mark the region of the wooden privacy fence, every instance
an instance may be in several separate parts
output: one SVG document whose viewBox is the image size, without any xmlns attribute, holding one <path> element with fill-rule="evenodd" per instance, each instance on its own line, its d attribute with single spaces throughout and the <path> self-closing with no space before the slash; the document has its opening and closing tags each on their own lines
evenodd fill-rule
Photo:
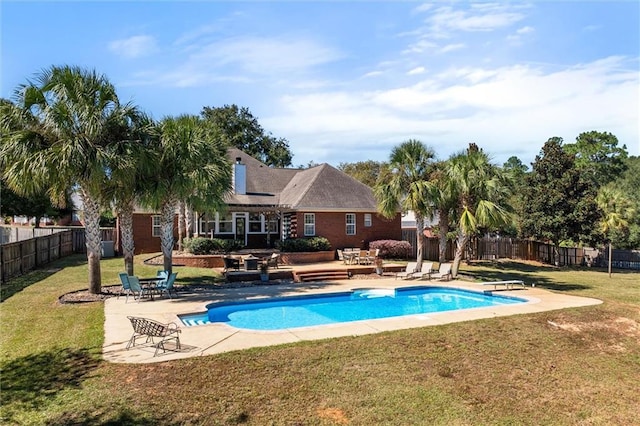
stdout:
<svg viewBox="0 0 640 426">
<path fill-rule="evenodd" d="M 606 267 L 608 262 L 608 251 L 604 249 L 594 249 L 571 247 L 560 247 L 547 243 L 537 241 L 523 240 L 512 238 L 494 238 L 485 237 L 472 239 L 469 243 L 469 249 L 465 251 L 463 258 L 470 256 L 470 260 L 490 260 L 503 258 L 536 261 L 547 264 L 556 264 L 556 258 L 558 266 L 583 265 L 590 265 Z M 620 250 L 613 250 L 612 259 L 612 266 L 616 268 L 640 270 L 640 251 Z M 437 261 L 439 256 L 439 244 L 437 238 L 424 238 L 424 260 Z M 412 246 L 412 257 L 416 256 L 417 244 L 416 233 L 415 229 L 402 229 L 403 241 L 408 241 Z M 455 241 L 447 241 L 446 259 L 451 260 L 455 257 Z"/>
<path fill-rule="evenodd" d="M 84 228 L 74 228 L 15 242 L 0 245 L 0 282 L 5 283 L 10 279 L 24 274 L 36 268 L 47 264 L 57 259 L 76 253 L 86 253 L 86 249 Z M 115 236 L 115 230 L 111 228 L 103 228 L 102 233 L 103 241 L 112 241 Z"/>
</svg>

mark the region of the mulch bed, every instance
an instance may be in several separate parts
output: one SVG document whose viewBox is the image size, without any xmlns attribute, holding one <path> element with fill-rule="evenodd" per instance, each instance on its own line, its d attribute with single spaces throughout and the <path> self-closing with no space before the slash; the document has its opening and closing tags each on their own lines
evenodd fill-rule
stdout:
<svg viewBox="0 0 640 426">
<path fill-rule="evenodd" d="M 81 303 L 100 302 L 119 295 L 122 287 L 118 285 L 103 286 L 100 294 L 92 294 L 86 289 L 76 291 L 64 294 L 59 297 L 59 303 L 64 304 L 74 304 Z M 178 292 L 201 293 L 212 289 L 237 288 L 261 286 L 268 286 L 282 284 L 291 283 L 291 280 L 271 280 L 267 282 L 257 281 L 227 282 L 201 285 L 180 285 L 175 287 Z M 360 280 L 373 279 L 388 278 L 388 275 L 382 276 L 375 274 L 357 274 L 351 278 Z"/>
</svg>

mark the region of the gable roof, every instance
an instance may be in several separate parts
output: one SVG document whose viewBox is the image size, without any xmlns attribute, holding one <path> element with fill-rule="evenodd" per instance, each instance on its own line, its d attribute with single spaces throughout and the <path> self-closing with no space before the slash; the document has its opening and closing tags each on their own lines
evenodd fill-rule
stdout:
<svg viewBox="0 0 640 426">
<path fill-rule="evenodd" d="M 237 157 L 246 167 L 246 194 L 228 194 L 226 202 L 231 207 L 274 207 L 294 210 L 317 211 L 376 211 L 377 204 L 371 188 L 339 170 L 327 164 L 323 164 L 307 169 L 298 169 L 276 168 L 269 167 L 240 150 L 232 147 L 228 152 L 229 157 L 234 161 Z"/>
</svg>

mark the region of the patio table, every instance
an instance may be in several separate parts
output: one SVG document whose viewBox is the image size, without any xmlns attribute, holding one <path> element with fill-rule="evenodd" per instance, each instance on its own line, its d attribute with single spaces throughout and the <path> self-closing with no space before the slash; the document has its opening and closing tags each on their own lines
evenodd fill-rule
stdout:
<svg viewBox="0 0 640 426">
<path fill-rule="evenodd" d="M 148 290 L 151 300 L 154 300 L 153 293 L 155 291 L 157 282 L 162 279 L 159 277 L 154 277 L 152 278 L 140 278 L 138 279 L 141 285 L 142 286 Z"/>
</svg>

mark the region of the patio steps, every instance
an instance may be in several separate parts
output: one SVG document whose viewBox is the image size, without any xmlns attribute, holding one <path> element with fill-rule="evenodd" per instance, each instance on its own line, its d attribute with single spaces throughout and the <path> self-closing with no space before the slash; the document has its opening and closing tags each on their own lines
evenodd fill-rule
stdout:
<svg viewBox="0 0 640 426">
<path fill-rule="evenodd" d="M 298 271 L 294 272 L 294 281 L 297 282 L 319 281 L 328 280 L 333 280 L 350 279 L 350 271 L 343 269 L 342 270 L 306 271 Z"/>
</svg>

